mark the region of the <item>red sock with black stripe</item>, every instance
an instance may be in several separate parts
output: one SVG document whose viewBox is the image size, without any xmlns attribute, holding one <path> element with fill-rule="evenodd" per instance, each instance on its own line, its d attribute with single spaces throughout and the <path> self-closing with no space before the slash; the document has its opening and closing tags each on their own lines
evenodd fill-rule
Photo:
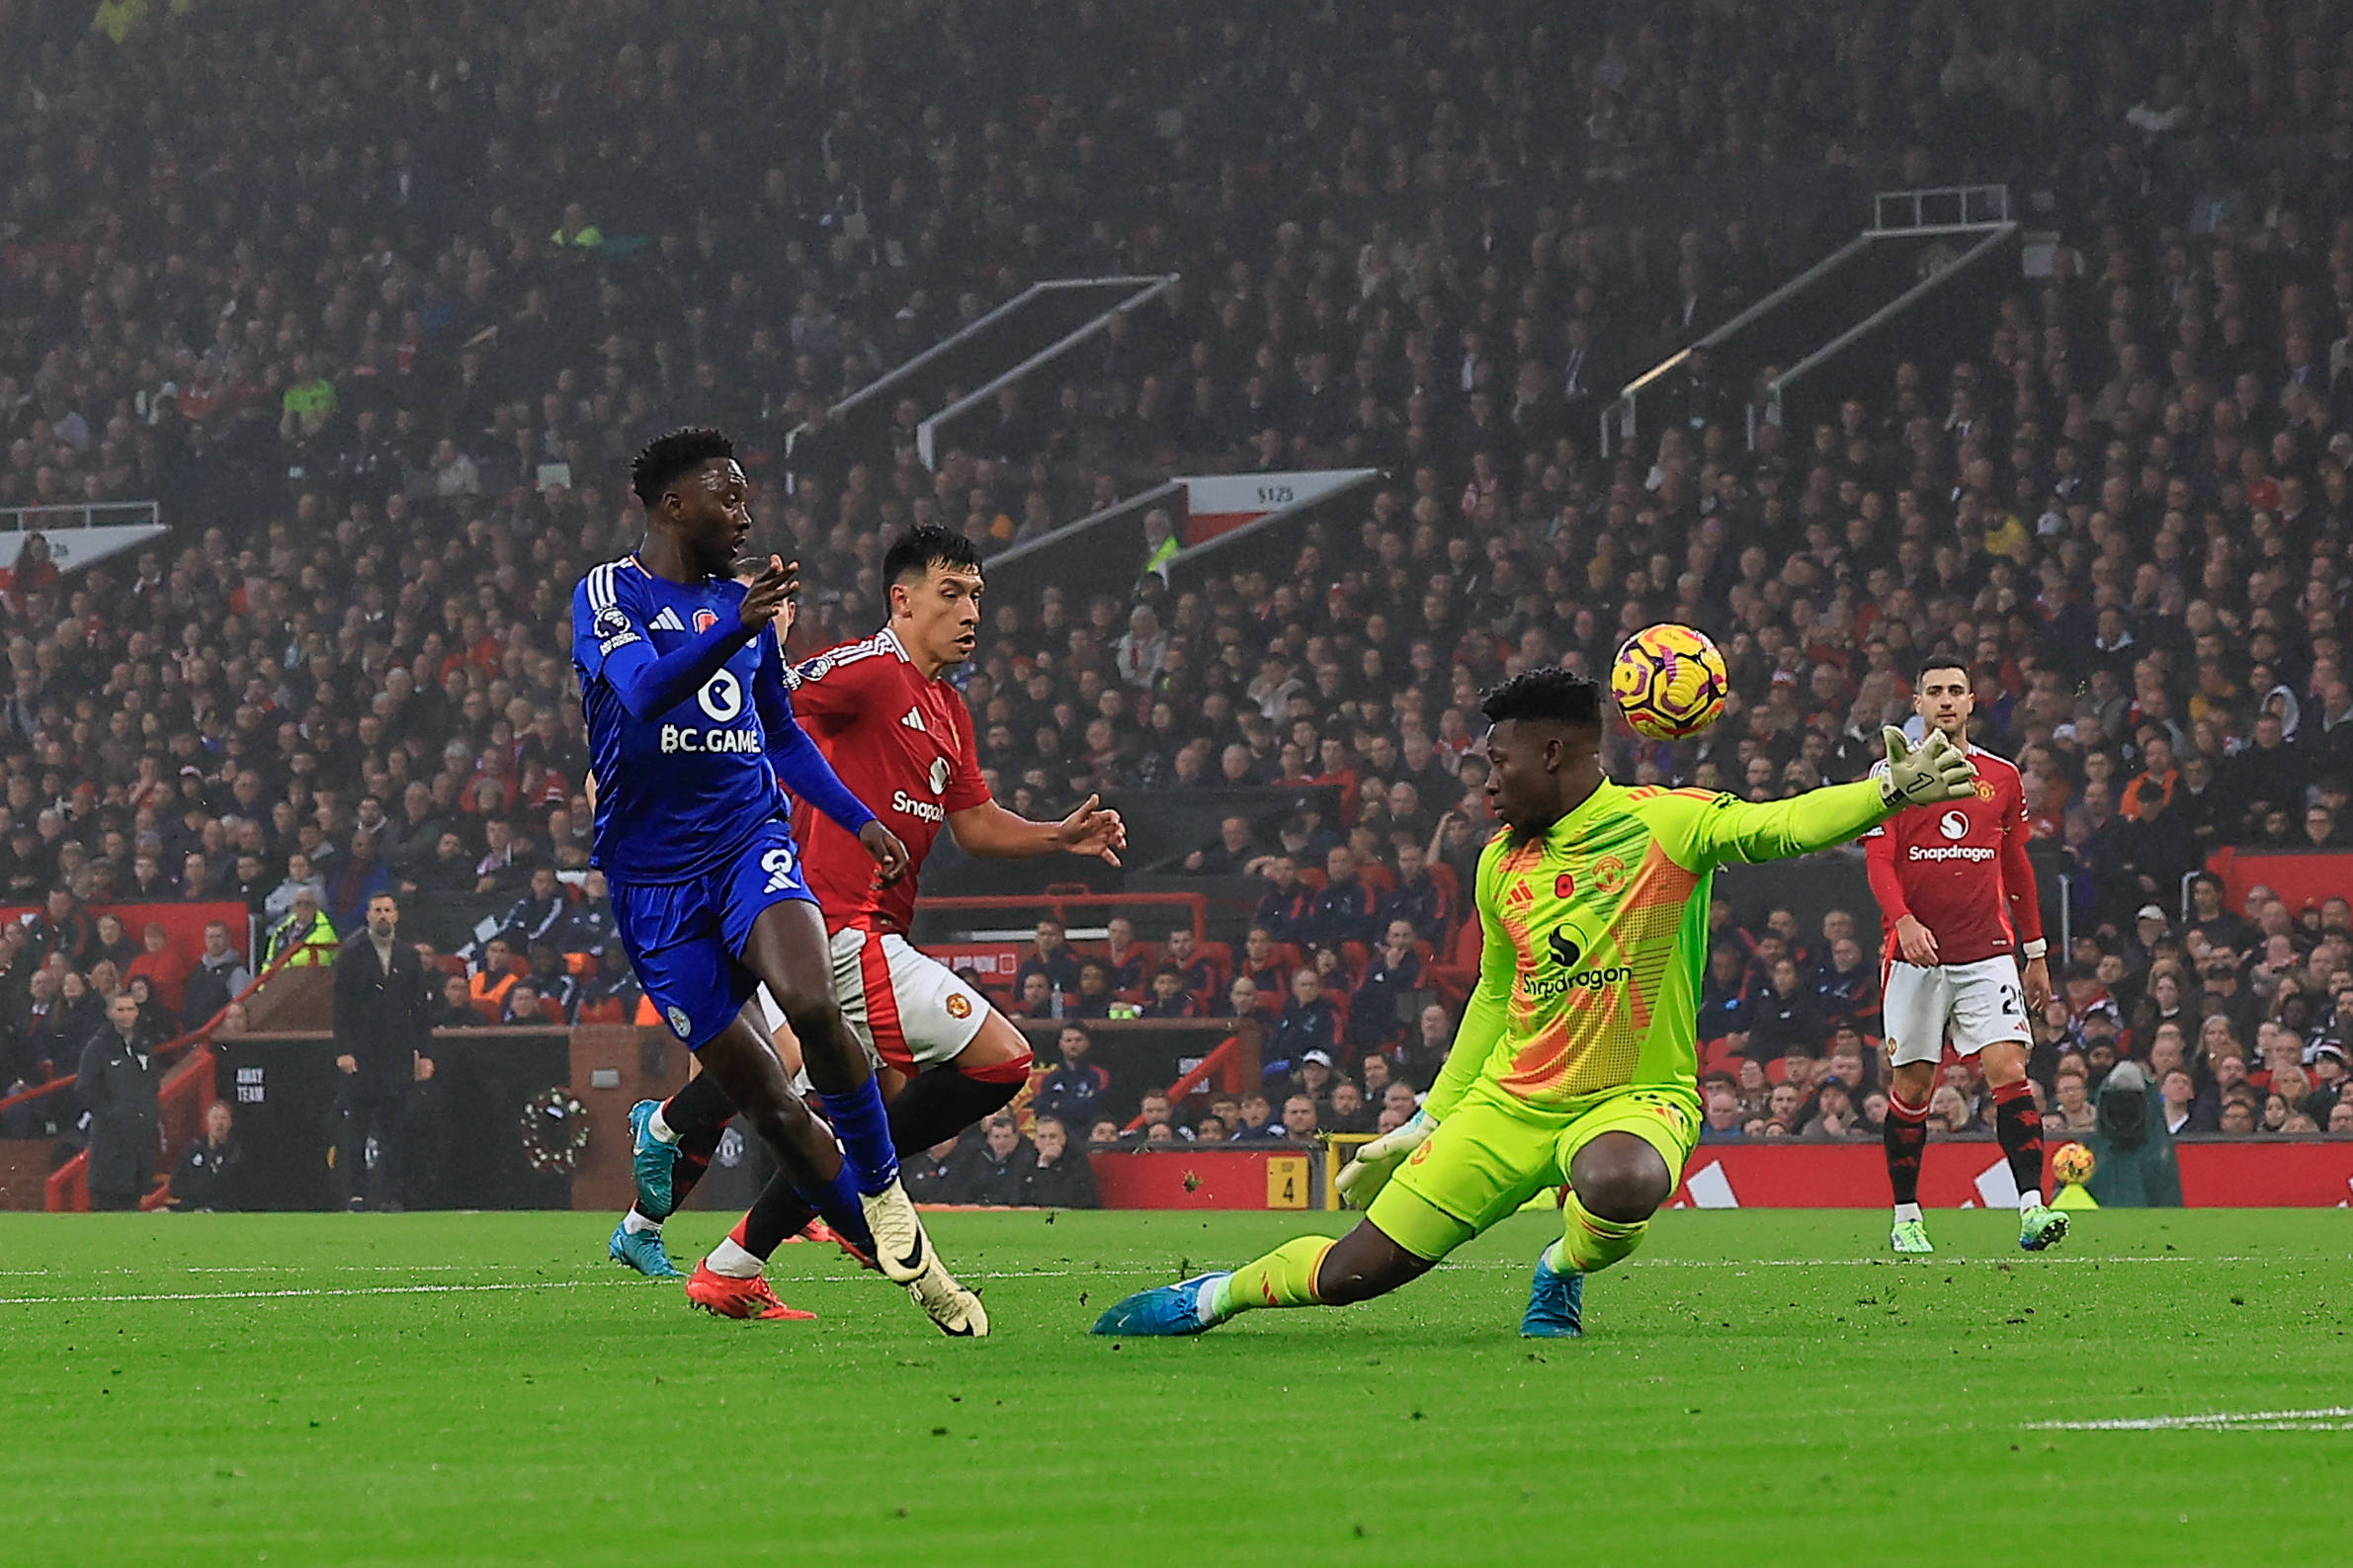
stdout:
<svg viewBox="0 0 2353 1568">
<path fill-rule="evenodd" d="M 1992 1089 L 1997 1137 L 2010 1166 L 2022 1209 L 2041 1203 L 2044 1187 L 2044 1146 L 2041 1117 L 2034 1101 L 2031 1084 L 2024 1078 Z"/>
<path fill-rule="evenodd" d="M 1906 1106 L 1891 1090 L 1883 1131 L 1883 1139 L 1893 1201 L 1898 1208 L 1916 1204 L 1922 1157 L 1926 1140 L 1926 1105 Z"/>
</svg>

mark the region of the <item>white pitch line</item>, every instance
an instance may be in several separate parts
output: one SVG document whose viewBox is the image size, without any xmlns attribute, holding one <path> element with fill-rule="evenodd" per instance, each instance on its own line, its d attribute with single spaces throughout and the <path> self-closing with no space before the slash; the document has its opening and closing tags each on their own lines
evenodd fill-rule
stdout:
<svg viewBox="0 0 2353 1568">
<path fill-rule="evenodd" d="M 215 1291 L 134 1293 L 89 1296 L 60 1296 L 48 1295 L 0 1297 L 0 1306 L 42 1304 L 88 1305 L 224 1300 L 376 1296 L 379 1295 L 500 1292 L 634 1284 L 636 1280 L 620 1279 L 604 1280 L 558 1280 L 539 1282 L 489 1282 L 465 1284 L 424 1284 Z"/>
<path fill-rule="evenodd" d="M 1631 1261 L 1634 1268 L 1675 1267 L 1739 1269 L 1772 1268 L 1878 1267 L 1894 1263 L 1893 1257 L 1846 1257 L 1808 1260 L 1641 1258 Z M 2235 1255 L 2165 1254 L 2153 1255 L 2092 1256 L 2077 1255 L 2041 1256 L 2016 1266 L 2036 1269 L 2055 1266 L 2096 1266 L 2106 1264 L 2168 1264 L 2191 1263 L 2228 1264 L 2292 1262 L 2296 1260 Z M 2006 1258 L 1951 1256 L 1914 1266 L 1918 1268 L 1935 1268 L 1939 1262 L 1947 1266 L 2008 1262 Z M 1464 1265 L 1458 1267 L 1499 1267 L 1495 1265 Z"/>
<path fill-rule="evenodd" d="M 438 1273 L 492 1274 L 526 1271 L 545 1272 L 546 1266 L 515 1264 L 445 1265 L 330 1265 L 290 1263 L 252 1266 L 198 1266 L 154 1268 L 127 1266 L 92 1271 L 97 1274 L 152 1276 L 185 1274 L 197 1276 L 300 1273 L 433 1274 Z M 0 1278 L 65 1278 L 67 1272 L 53 1269 L 0 1270 Z M 568 1266 L 577 1273 L 597 1272 L 595 1265 Z"/>
<path fill-rule="evenodd" d="M 121 1303 L 512 1291 L 603 1285 L 634 1285 L 638 1280 L 616 1277 L 607 1279 L 541 1279 L 528 1281 L 302 1288 L 239 1291 L 152 1292 L 71 1297 L 45 1296 L 0 1297 L 0 1306 L 60 1302 Z M 287 1265 L 279 1266 L 212 1266 L 153 1271 L 168 1275 L 220 1276 L 338 1273 L 493 1273 L 545 1267 L 526 1265 Z M 1638 1269 L 1806 1269 L 1888 1266 L 1891 1259 L 1848 1257 L 1799 1260 L 1637 1258 L 1627 1266 Z M 1081 1269 L 967 1272 L 964 1278 L 988 1280 L 1066 1279 L 1105 1275 L 1153 1275 L 1169 1272 L 1166 1259 L 1103 1262 Z M 2104 1264 L 2275 1263 L 2283 1260 L 2236 1256 L 2177 1255 L 2102 1257 L 2064 1256 L 2040 1258 L 2020 1267 L 2096 1266 Z M 1440 1264 L 1435 1272 L 1525 1272 L 1526 1265 L 1516 1261 L 1460 1261 Z M 59 1270 L 7 1270 L 0 1278 L 83 1279 L 91 1277 Z M 1947 1267 L 1980 1266 L 1997 1259 L 1945 1258 Z M 782 1276 L 799 1283 L 826 1283 L 836 1276 Z M 136 1269 L 103 1271 L 113 1275 L 147 1273 Z M 582 1274 L 605 1272 L 584 1265 Z"/>
<path fill-rule="evenodd" d="M 2022 1430 L 2064 1431 L 2152 1431 L 2156 1430 L 2256 1431 L 2330 1431 L 2353 1430 L 2353 1407 L 2340 1406 L 2303 1410 L 2228 1412 L 2136 1418 L 2120 1418 L 2074 1421 L 2051 1421 L 2022 1424 Z"/>
<path fill-rule="evenodd" d="M 50 1269 L 0 1270 L 0 1279 L 83 1279 L 107 1276 L 227 1276 L 337 1273 L 416 1275 L 450 1273 L 476 1275 L 522 1272 L 546 1273 L 550 1266 L 511 1264 L 452 1265 L 326 1265 L 290 1263 L 252 1266 L 195 1266 L 155 1269 L 125 1267 L 84 1272 Z M 1636 1257 L 1625 1268 L 1703 1268 L 1714 1269 L 1878 1267 L 1895 1262 L 1890 1258 L 1852 1257 L 1821 1259 L 1711 1259 Z M 2251 1263 L 2281 1261 L 2243 1256 L 2184 1255 L 2096 1257 L 2074 1256 L 2042 1257 L 2023 1267 L 2079 1266 L 2105 1264 Z M 976 1278 L 1052 1278 L 1103 1271 L 1151 1272 L 1165 1267 L 1165 1259 L 1104 1263 L 1082 1270 L 1007 1272 L 972 1276 Z M 1515 1261 L 1454 1261 L 1437 1266 L 1443 1271 L 1521 1271 L 1527 1266 Z M 1942 1260 L 1947 1267 L 2008 1260 L 1967 1258 L 1955 1255 Z M 606 1273 L 606 1267 L 585 1263 L 565 1271 L 585 1275 Z"/>
</svg>

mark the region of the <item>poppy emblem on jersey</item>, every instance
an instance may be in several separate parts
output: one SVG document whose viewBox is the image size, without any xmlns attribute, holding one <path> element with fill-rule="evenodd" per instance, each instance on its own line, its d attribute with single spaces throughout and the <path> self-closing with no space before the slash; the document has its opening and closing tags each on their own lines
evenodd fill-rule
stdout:
<svg viewBox="0 0 2353 1568">
<path fill-rule="evenodd" d="M 694 629 L 698 633 L 705 632 L 717 623 L 716 614 L 709 609 L 703 609 L 695 612 L 693 619 Z"/>
<path fill-rule="evenodd" d="M 961 993 L 951 993 L 946 999 L 943 1005 L 949 1015 L 959 1021 L 969 1017 L 971 1013 L 971 1005 L 968 999 Z"/>
<path fill-rule="evenodd" d="M 950 767 L 948 760 L 943 757 L 935 758 L 929 769 L 928 782 L 932 793 L 939 795 L 944 793 L 944 788 L 949 777 Z"/>
<path fill-rule="evenodd" d="M 1593 880 L 1595 888 L 1604 895 L 1614 894 L 1622 887 L 1626 878 L 1627 869 L 1623 862 L 1615 856 L 1607 856 L 1596 862 L 1593 867 Z"/>
<path fill-rule="evenodd" d="M 691 1022 L 684 1010 L 676 1006 L 671 1006 L 666 1011 L 666 1020 L 673 1032 L 682 1040 L 688 1039 L 691 1032 Z"/>
<path fill-rule="evenodd" d="M 1957 810 L 1949 810 L 1940 817 L 1939 829 L 1944 838 L 1950 841 L 1958 841 L 1966 837 L 1968 832 L 1968 823 L 1966 817 Z"/>
<path fill-rule="evenodd" d="M 1555 886 L 1555 896 L 1562 900 L 1574 898 L 1575 886 L 1573 874 L 1563 871 L 1556 876 Z"/>
</svg>

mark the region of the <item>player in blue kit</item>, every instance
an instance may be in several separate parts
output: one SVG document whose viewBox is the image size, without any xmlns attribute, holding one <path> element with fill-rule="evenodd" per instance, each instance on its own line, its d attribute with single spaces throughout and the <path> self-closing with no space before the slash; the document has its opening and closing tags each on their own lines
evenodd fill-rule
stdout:
<svg viewBox="0 0 2353 1568">
<path fill-rule="evenodd" d="M 867 1055 L 846 1027 L 834 996 L 827 937 L 780 806 L 779 783 L 859 839 L 886 883 L 905 871 L 905 848 L 843 784 L 793 717 L 775 638 L 761 634 L 798 585 L 798 568 L 773 556 L 747 587 L 729 575 L 751 525 L 745 478 L 723 434 L 688 428 L 656 438 L 634 460 L 631 486 L 647 509 L 648 529 L 638 552 L 592 568 L 573 594 L 573 645 L 598 787 L 592 861 L 609 878 L 618 933 L 645 994 L 766 1145 L 779 1167 L 846 1234 L 871 1238 L 873 1260 L 952 1333 L 986 1333 L 978 1299 L 946 1276 L 900 1184 L 882 1100 Z M 742 1013 L 763 981 L 790 1023 L 834 1133 L 794 1097 L 775 1045 Z"/>
</svg>

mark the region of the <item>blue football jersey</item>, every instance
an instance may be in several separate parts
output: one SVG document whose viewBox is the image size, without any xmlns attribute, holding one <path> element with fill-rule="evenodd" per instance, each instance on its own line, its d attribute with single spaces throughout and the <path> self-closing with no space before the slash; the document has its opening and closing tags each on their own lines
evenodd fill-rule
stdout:
<svg viewBox="0 0 2353 1568">
<path fill-rule="evenodd" d="M 580 681 L 593 769 L 598 784 L 591 863 L 621 879 L 663 882 L 685 881 L 720 864 L 783 811 L 761 715 L 763 708 L 791 723 L 775 637 L 749 635 L 700 685 L 658 712 L 632 713 L 623 690 L 654 660 L 706 640 L 719 627 L 737 627 L 745 587 L 723 578 L 683 585 L 652 575 L 631 555 L 594 567 L 575 589 L 572 611 L 574 664 Z"/>
</svg>

